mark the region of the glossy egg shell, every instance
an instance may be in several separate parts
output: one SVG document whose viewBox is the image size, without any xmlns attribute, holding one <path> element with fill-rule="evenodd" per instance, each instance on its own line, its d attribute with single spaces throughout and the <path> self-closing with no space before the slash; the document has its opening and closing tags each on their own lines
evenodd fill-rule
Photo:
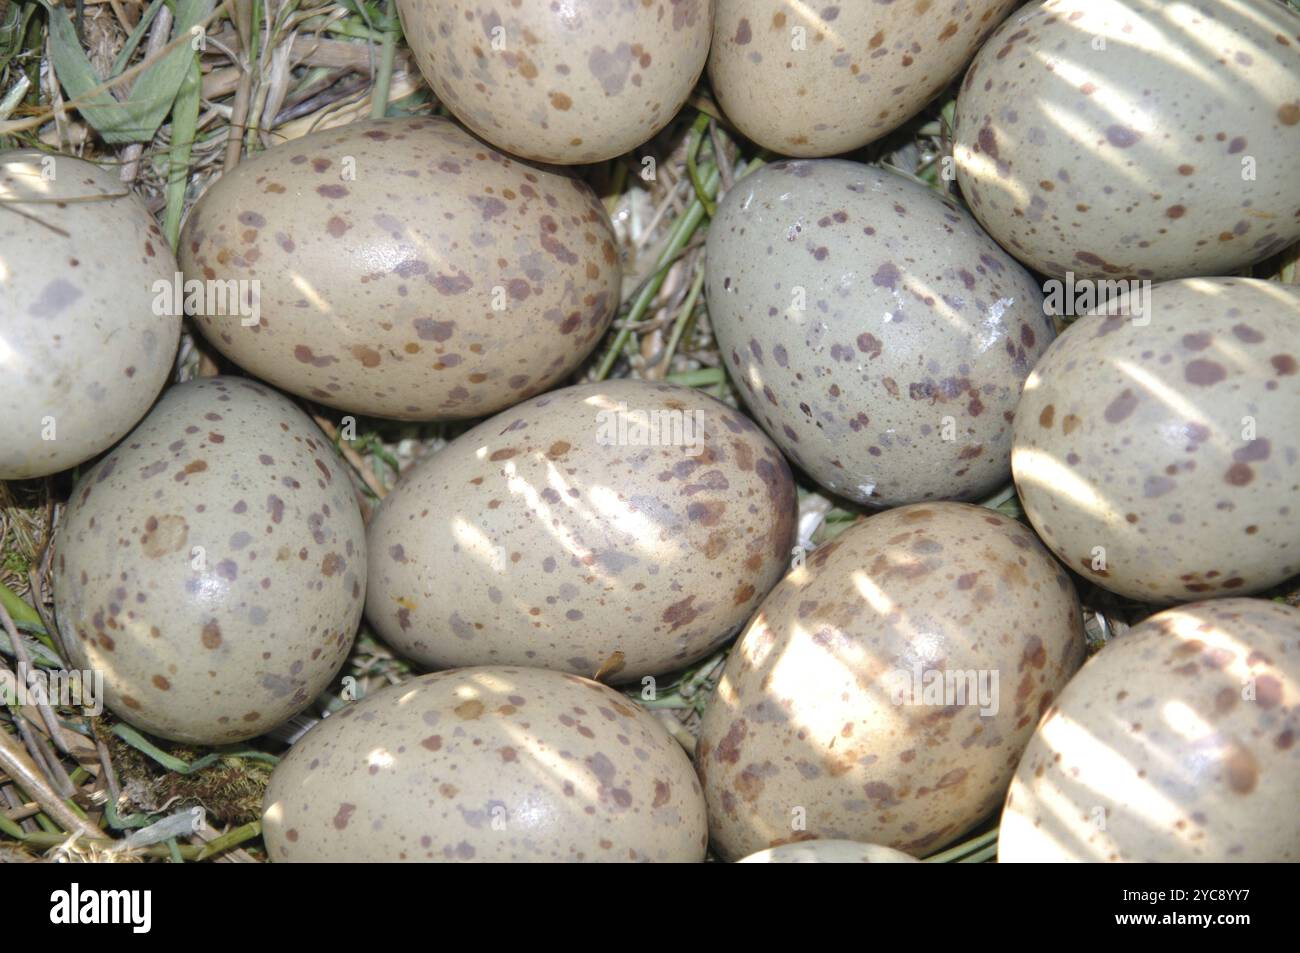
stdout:
<svg viewBox="0 0 1300 953">
<path fill-rule="evenodd" d="M 408 118 L 353 123 L 282 144 L 240 164 L 205 191 L 184 226 L 180 261 L 188 281 L 260 281 L 259 300 L 231 314 L 202 306 L 195 323 L 214 346 L 241 367 L 287 391 L 351 412 L 409 420 L 460 419 L 487 415 L 556 385 L 577 367 L 601 338 L 619 301 L 621 267 L 612 228 L 603 207 L 588 186 L 574 178 L 528 166 L 487 147 L 446 119 Z"/>
<path fill-rule="evenodd" d="M 515 0 L 485 3 L 456 0 L 399 0 L 398 6 L 406 36 L 419 67 L 440 101 L 474 132 L 500 148 L 524 158 L 560 164 L 593 163 L 623 154 L 647 142 L 678 113 L 704 69 L 710 42 L 713 0 L 564 0 Z"/>
<path fill-rule="evenodd" d="M 1093 315 L 1078 319 L 1050 349 L 1031 376 L 1017 414 L 1012 467 L 1024 510 L 1042 539 L 1072 569 L 1101 586 L 1146 603 L 1165 603 L 1256 592 L 1300 572 L 1300 327 L 1300 289 L 1280 283 L 1243 279 L 1188 279 L 1156 285 L 1131 309 L 1142 314 Z"/>
<path fill-rule="evenodd" d="M 1300 608 L 1262 600 L 1233 598 L 1183 606 L 1161 612 L 1108 643 L 1071 682 L 1043 718 L 1025 752 L 1008 795 L 999 832 L 999 862 L 1295 862 L 1300 859 L 1300 830 L 1295 821 L 1300 779 Z"/>
<path fill-rule="evenodd" d="M 727 859 L 809 838 L 867 841 L 922 857 L 955 840 L 999 805 L 1036 721 L 1083 661 L 1084 642 L 1079 602 L 1067 575 L 1024 526 L 990 509 L 955 502 L 905 506 L 860 521 L 816 549 L 772 591 L 729 656 L 721 681 L 704 715 L 695 760 L 707 797 L 714 850 Z"/>
<path fill-rule="evenodd" d="M 1036 282 L 952 201 L 899 175 L 839 159 L 779 162 L 737 182 L 721 204 L 708 232 L 706 285 L 709 314 L 725 364 L 753 414 L 790 458 L 826 489 L 860 503 L 885 506 L 945 498 L 977 499 L 994 491 L 1008 479 L 1012 416 L 1026 375 L 1055 334 Z"/>
<path fill-rule="evenodd" d="M 266 732 L 303 709 L 328 686 L 350 649 L 362 608 L 366 574 L 364 529 L 350 482 L 327 439 L 295 405 L 268 387 L 239 378 L 217 376 L 171 387 L 141 424 L 77 483 L 58 529 L 54 576 L 55 607 L 72 668 L 103 671 L 106 704 L 120 718 L 159 737 L 196 744 L 228 744 Z"/>
<path fill-rule="evenodd" d="M 704 858 L 707 836 L 703 797 L 687 756 L 654 717 L 611 688 L 574 676 L 539 669 L 471 668 L 435 673 L 386 688 L 347 707 L 307 733 L 277 766 L 265 794 L 263 823 L 269 856 L 275 861 L 318 862 L 476 861 L 480 862 L 637 861 L 698 862 Z"/>
<path fill-rule="evenodd" d="M 903 852 L 877 845 L 841 840 L 829 840 L 818 839 L 791 843 L 757 852 L 741 859 L 738 863 L 916 863 L 917 859 Z"/>
<path fill-rule="evenodd" d="M 629 379 L 565 388 L 511 409 L 469 431 L 404 474 L 368 527 L 373 558 L 366 614 L 376 629 L 396 650 L 431 668 L 502 663 L 543 667 L 622 681 L 670 672 L 707 655 L 739 628 L 788 566 L 794 540 L 795 498 L 789 469 L 774 445 L 742 414 L 692 389 Z M 659 442 L 639 444 L 631 423 L 635 414 L 675 414 L 683 429 L 661 428 Z"/>
<path fill-rule="evenodd" d="M 726 115 L 746 136 L 778 153 L 791 156 L 818 157 L 848 152 L 882 137 L 916 114 L 955 78 L 991 31 L 1018 0 L 921 0 L 912 4 L 853 2 L 811 5 L 799 0 L 718 0 L 708 68 L 712 89 Z"/>
<path fill-rule="evenodd" d="M 1300 236 L 1300 12 L 1271 0 L 1182 0 L 1049 0 L 1027 5 L 1004 22 L 979 53 L 963 81 L 956 109 L 954 153 L 959 185 L 976 217 L 1000 243 L 1025 263 L 1052 276 L 1167 278 L 1223 274 L 1278 253 Z"/>
<path fill-rule="evenodd" d="M 31 151 L 0 152 L 0 287 L 0 367 L 5 372 L 0 394 L 0 480 L 36 478 L 70 468 L 104 451 L 128 432 L 147 413 L 173 366 L 182 317 L 170 294 L 159 296 L 157 282 L 171 288 L 177 271 L 175 258 L 153 216 L 116 176 L 85 160 Z"/>
</svg>

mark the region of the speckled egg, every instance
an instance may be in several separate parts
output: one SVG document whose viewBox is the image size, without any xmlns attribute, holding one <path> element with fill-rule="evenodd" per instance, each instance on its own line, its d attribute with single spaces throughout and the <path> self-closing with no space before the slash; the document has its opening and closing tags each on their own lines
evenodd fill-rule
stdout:
<svg viewBox="0 0 1300 953">
<path fill-rule="evenodd" d="M 307 862 L 477 861 L 482 862 L 701 862 L 705 855 L 707 828 L 702 792 L 685 753 L 652 716 L 623 695 L 599 683 L 561 673 L 536 669 L 477 667 L 438 672 L 387 688 L 346 708 L 311 730 L 276 767 L 265 796 L 263 823 L 268 852 L 274 861 Z"/>
<path fill-rule="evenodd" d="M 1300 609 L 1262 600 L 1233 598 L 1165 610 L 1108 644 L 1071 682 L 1043 718 L 1022 758 L 1001 816 L 999 862 L 1300 862 L 1300 829 L 1295 822 L 1300 781 Z"/>
<path fill-rule="evenodd" d="M 1300 287 L 1247 279 L 1187 279 L 1154 286 L 1147 295 L 1125 299 L 1114 310 L 1135 312 L 1083 316 L 1062 335 L 1031 375 L 1017 414 L 1012 468 L 1024 509 L 1042 539 L 1076 572 L 1110 590 L 1143 602 L 1161 603 L 1257 592 L 1300 571 Z"/>
<path fill-rule="evenodd" d="M 77 465 L 103 451 L 125 435 L 147 412 L 172 368 L 182 317 L 170 294 L 159 295 L 156 282 L 172 287 L 177 268 L 171 249 L 150 213 L 116 176 L 85 160 L 33 151 L 0 152 L 0 368 L 5 373 L 0 390 L 0 480 L 41 477 Z"/>
<path fill-rule="evenodd" d="M 729 859 L 771 847 L 818 838 L 864 841 L 924 856 L 957 839 L 1001 803 L 1017 763 L 1039 717 L 1084 659 L 1084 641 L 1079 603 L 1068 575 L 1022 525 L 990 509 L 955 502 L 905 506 L 862 520 L 816 550 L 772 590 L 727 660 L 724 674 L 703 718 L 695 762 L 706 793 L 714 849 Z"/>
<path fill-rule="evenodd" d="M 819 840 L 790 843 L 760 851 L 741 859 L 738 863 L 916 863 L 917 859 L 901 851 L 877 845 L 841 840 Z"/>
<path fill-rule="evenodd" d="M 404 32 L 420 69 L 441 102 L 475 133 L 502 149 L 525 158 L 560 164 L 593 163 L 618 156 L 647 142 L 678 113 L 704 69 L 712 31 L 713 0 L 493 0 L 485 3 L 466 0 L 397 0 Z"/>
<path fill-rule="evenodd" d="M 958 181 L 974 213 L 993 236 L 1022 261 L 1052 276 L 1169 278 L 1222 274 L 1275 254 L 1300 237 L 1300 15 L 1276 0 L 1107 0 L 1050 0 L 1029 4 L 1002 24 L 979 53 L 963 81 L 957 104 L 954 149 Z"/>
<path fill-rule="evenodd" d="M 56 614 L 73 668 L 103 671 L 106 703 L 119 718 L 160 737 L 196 744 L 226 744 L 258 735 L 288 720 L 326 688 L 349 651 L 362 610 L 366 573 L 364 530 L 351 485 L 327 439 L 295 405 L 270 389 L 242 378 L 215 377 L 173 386 L 136 429 L 77 483 L 58 528 L 54 580 Z"/>
<path fill-rule="evenodd" d="M 860 503 L 885 506 L 943 498 L 978 499 L 1007 480 L 1013 415 L 1025 377 L 1054 334 L 1037 284 L 952 201 L 901 176 L 844 160 L 778 162 L 738 182 L 721 204 L 708 232 L 706 289 L 709 312 L 724 361 L 755 416 L 786 454 L 826 489 Z"/>
<path fill-rule="evenodd" d="M 438 420 L 485 416 L 555 386 L 583 361 L 607 328 L 619 301 L 621 267 L 610 220 L 590 187 L 575 178 L 522 164 L 484 145 L 447 120 L 428 117 L 360 122 L 293 140 L 242 163 L 205 192 L 184 227 L 180 260 L 187 278 L 209 282 L 258 281 L 259 300 L 223 312 L 203 301 L 195 323 L 219 350 L 240 366 L 290 392 L 351 412 L 399 419 Z"/>
<path fill-rule="evenodd" d="M 715 649 L 742 625 L 788 566 L 794 541 L 795 497 L 789 468 L 771 442 L 745 416 L 692 389 L 632 380 L 577 385 L 534 399 L 477 426 L 403 476 L 368 527 L 372 562 L 366 614 L 378 632 L 397 650 L 431 668 L 500 663 L 536 666 L 621 682 L 681 668 Z"/>
<path fill-rule="evenodd" d="M 806 157 L 825 156 L 851 151 L 880 138 L 917 113 L 954 78 L 997 24 L 1019 0 L 917 0 L 912 5 L 869 3 L 859 0 L 814 6 L 800 0 L 718 0 L 708 69 L 712 88 L 727 117 L 749 138 L 781 154 Z"/>
</svg>

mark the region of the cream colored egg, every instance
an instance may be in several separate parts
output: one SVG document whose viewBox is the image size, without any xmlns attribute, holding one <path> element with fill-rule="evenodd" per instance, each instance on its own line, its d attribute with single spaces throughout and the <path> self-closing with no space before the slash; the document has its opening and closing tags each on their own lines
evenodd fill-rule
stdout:
<svg viewBox="0 0 1300 953">
<path fill-rule="evenodd" d="M 1164 283 L 1115 304 L 1116 314 L 1080 317 L 1057 341 L 1031 374 L 1016 416 L 1013 469 L 1023 508 L 1044 542 L 1072 569 L 1103 587 L 1142 602 L 1161 603 L 1257 592 L 1300 571 L 1300 289 L 1280 283 L 1245 279 L 1192 279 Z"/>
<path fill-rule="evenodd" d="M 1082 669 L 1044 716 L 1024 754 L 1006 800 L 999 833 L 999 862 L 1300 862 L 1300 828 L 1295 824 L 1300 768 L 1300 608 L 1262 600 L 1225 599 L 1164 610 L 1111 642 Z"/>
<path fill-rule="evenodd" d="M 1028 4 L 1003 23 L 978 54 L 963 82 L 957 102 L 954 151 L 958 182 L 974 214 L 1000 243 L 1023 262 L 1052 276 L 1167 278 L 1224 274 L 1277 253 L 1300 238 L 1300 12 L 1273 0 L 1048 0 Z"/>
<path fill-rule="evenodd" d="M 998 806 L 1036 721 L 1084 659 L 1080 605 L 1067 575 L 1022 525 L 989 509 L 955 502 L 906 506 L 860 521 L 814 551 L 772 591 L 732 652 L 703 720 L 695 760 L 707 797 L 713 845 L 723 858 L 735 858 L 805 837 L 864 841 L 922 856 L 953 842 Z"/>
<path fill-rule="evenodd" d="M 570 374 L 599 342 L 619 302 L 621 270 L 612 227 L 602 205 L 587 185 L 571 177 L 526 166 L 484 145 L 447 120 L 428 117 L 359 122 L 292 140 L 242 163 L 207 190 L 186 222 L 181 243 L 181 268 L 205 295 L 195 323 L 216 348 L 245 369 L 287 391 L 354 413 L 413 420 L 458 419 L 488 415 L 554 386 Z M 223 309 L 223 294 L 235 301 Z"/>
<path fill-rule="evenodd" d="M 826 840 L 819 839 L 785 844 L 757 852 L 741 859 L 738 863 L 916 863 L 917 859 L 903 852 L 878 845 L 842 840 Z"/>
<path fill-rule="evenodd" d="M 278 764 L 265 794 L 263 824 L 268 851 L 274 862 L 323 862 L 473 861 L 482 862 L 701 862 L 708 840 L 703 796 L 687 756 L 655 718 L 622 695 L 599 683 L 552 671 L 509 667 L 457 669 L 428 675 L 384 689 L 345 708 L 308 732 Z"/>
<path fill-rule="evenodd" d="M 228 744 L 269 731 L 303 709 L 325 689 L 349 652 L 362 609 L 366 572 L 364 529 L 350 482 L 328 440 L 295 405 L 266 386 L 240 378 L 216 376 L 173 386 L 135 430 L 77 483 L 58 528 L 54 566 L 55 609 L 72 668 L 103 672 L 106 705 L 120 718 L 157 736 L 188 743 Z"/>
<path fill-rule="evenodd" d="M 630 380 L 572 386 L 535 399 L 481 424 L 405 473 L 368 527 L 372 561 L 366 616 L 390 645 L 424 665 L 435 668 L 498 663 L 535 666 L 623 681 L 676 670 L 708 654 L 738 630 L 790 563 L 796 502 L 789 469 L 774 445 L 742 414 L 692 389 Z"/>
<path fill-rule="evenodd" d="M 703 71 L 709 49 L 714 0 L 494 0 L 486 3 L 463 0 L 398 0 L 405 35 L 420 68 L 439 100 L 475 133 L 500 148 L 524 158 L 560 164 L 593 163 L 618 156 L 647 142 L 677 114 Z"/>
<path fill-rule="evenodd" d="M 80 158 L 29 151 L 0 152 L 0 422 L 0 479 L 17 480 L 43 476 L 78 465 L 113 445 L 146 414 L 171 370 L 180 333 L 181 311 L 172 306 L 177 261 L 152 215 L 114 174 Z"/>
<path fill-rule="evenodd" d="M 712 88 L 727 117 L 748 137 L 773 151 L 790 156 L 819 157 L 852 151 L 887 134 L 921 110 L 955 78 L 991 30 L 1017 4 L 1017 0 L 901 0 L 885 4 L 863 0 L 810 3 L 799 0 L 718 0 L 708 69 Z"/>
</svg>

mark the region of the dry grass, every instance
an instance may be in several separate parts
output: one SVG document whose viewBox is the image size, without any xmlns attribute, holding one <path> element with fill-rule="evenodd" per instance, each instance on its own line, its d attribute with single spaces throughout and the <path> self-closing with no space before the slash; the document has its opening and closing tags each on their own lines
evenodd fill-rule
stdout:
<svg viewBox="0 0 1300 953">
<path fill-rule="evenodd" d="M 106 146 L 52 82 L 45 13 L 0 0 L 0 131 L 0 146 L 32 146 L 113 163 L 161 221 L 174 226 L 212 178 L 251 154 L 313 130 L 377 114 L 436 113 L 437 106 L 399 39 L 393 43 L 383 4 L 315 3 L 304 0 L 226 0 L 211 20 L 197 103 L 179 100 L 149 143 Z M 340 706 L 341 679 L 350 676 L 367 694 L 412 674 L 364 625 L 339 681 L 285 730 L 244 748 L 209 751 L 151 742 L 109 715 L 89 720 L 72 708 L 52 713 L 17 707 L 0 712 L 0 740 L 5 742 L 0 773 L 0 862 L 57 856 L 96 860 L 152 859 L 245 861 L 263 859 L 257 807 L 275 752 L 315 717 Z M 583 173 L 605 201 L 621 241 L 625 267 L 624 301 L 614 326 L 580 377 L 639 377 L 696 386 L 735 405 L 737 396 L 724 373 L 702 301 L 702 244 L 714 191 L 766 158 L 722 124 L 703 85 L 675 122 L 636 155 L 586 168 Z M 53 479 L 0 485 L 0 566 L 5 628 L 23 630 L 17 649 L 3 636 L 0 678 L 27 655 L 57 663 L 57 637 L 52 632 L 48 542 L 72 479 L 65 473 Z M 357 439 L 340 445 L 361 499 L 373 505 L 415 458 L 440 447 L 465 426 L 405 424 L 361 418 Z M 854 158 L 886 164 L 946 193 L 938 161 L 950 152 L 949 126 L 954 97 L 947 93 L 903 129 Z M 100 77 L 107 76 L 147 8 L 145 0 L 86 0 L 82 33 L 85 53 Z M 653 707 L 689 751 L 701 710 L 720 673 L 725 651 L 673 679 Z M 1084 585 L 1086 628 L 1095 646 L 1152 611 Z M 137 847 L 123 844 L 134 832 L 195 805 L 207 811 L 204 829 Z M 177 381 L 231 368 L 187 328 L 176 364 Z M 826 513 L 816 540 L 832 535 L 862 515 L 803 484 L 800 507 Z M 124 62 L 128 78 L 165 52 L 168 35 L 157 20 Z M 971 840 L 935 859 L 980 861 L 991 857 L 995 832 L 986 827 Z M 1252 273 L 1294 281 L 1299 247 Z M 307 407 L 335 442 L 340 411 Z M 1021 516 L 1010 485 L 988 503 Z M 657 156 L 658 176 L 643 182 L 639 155 Z M 1295 582 L 1273 594 L 1300 605 Z M 95 832 L 72 845 L 67 833 L 77 827 Z M 687 153 L 697 158 L 693 182 Z"/>
</svg>

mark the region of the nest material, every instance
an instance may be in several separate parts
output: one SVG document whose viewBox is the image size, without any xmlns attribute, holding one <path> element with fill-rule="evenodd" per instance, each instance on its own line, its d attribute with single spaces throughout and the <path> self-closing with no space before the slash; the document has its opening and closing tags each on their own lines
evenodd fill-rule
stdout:
<svg viewBox="0 0 1300 953">
<path fill-rule="evenodd" d="M 393 48 L 391 73 L 385 65 L 385 21 L 379 7 L 322 2 L 314 6 L 267 0 L 264 23 L 252 23 L 248 0 L 229 0 L 230 18 L 212 22 L 202 64 L 202 97 L 193 142 L 173 142 L 173 121 L 164 121 L 151 142 L 107 148 L 65 102 L 51 69 L 41 15 L 28 17 L 8 0 L 0 0 L 0 99 L 23 83 L 30 91 L 4 118 L 30 121 L 15 141 L 120 164 L 124 178 L 160 218 L 179 218 L 212 178 L 253 150 L 371 115 L 381 103 L 390 115 L 440 111 L 399 40 Z M 696 386 L 735 406 L 739 401 L 724 371 L 698 289 L 704 228 L 681 227 L 697 192 L 686 163 L 689 150 L 717 171 L 725 189 L 739 166 L 760 157 L 754 147 L 730 134 L 703 87 L 669 127 L 638 153 L 661 156 L 654 179 L 646 182 L 634 155 L 581 170 L 605 203 L 619 236 L 625 269 L 623 308 L 583 375 L 632 376 Z M 38 712 L 0 712 L 0 730 L 17 740 L 14 717 L 23 718 L 24 744 L 40 753 L 38 768 L 50 792 L 71 789 L 80 808 L 97 827 L 111 798 L 115 817 L 153 820 L 192 806 L 204 808 L 211 826 L 196 837 L 135 852 L 108 851 L 112 843 L 84 841 L 69 849 L 39 824 L 28 793 L 0 771 L 0 862 L 28 862 L 49 854 L 75 860 L 204 859 L 204 845 L 216 839 L 225 859 L 264 859 L 256 826 L 270 765 L 244 752 L 223 753 L 198 770 L 176 770 L 212 756 L 207 750 L 151 744 L 114 733 L 115 719 L 107 713 L 82 733 L 52 739 Z M 50 622 L 49 537 L 71 484 L 70 475 L 0 485 L 0 582 L 40 611 L 29 620 Z M 361 418 L 355 440 L 339 443 L 361 498 L 374 503 L 393 485 L 399 472 L 418 457 L 440 447 L 468 425 L 412 424 Z M 952 89 L 906 126 L 852 158 L 885 164 L 947 194 L 951 188 L 937 176 L 941 158 L 951 153 L 949 126 L 955 97 Z M 683 746 L 692 751 L 700 713 L 722 670 L 725 650 L 672 679 L 653 708 Z M 100 76 L 106 76 L 147 8 L 143 0 L 110 0 L 87 5 L 81 27 L 87 57 Z M 342 679 L 353 678 L 364 694 L 404 680 L 412 674 L 364 625 L 339 680 L 306 714 L 339 708 Z M 1094 649 L 1153 610 L 1087 587 L 1085 625 Z M 173 378 L 178 381 L 233 368 L 186 328 Z M 802 512 L 823 514 L 816 540 L 828 538 L 860 516 L 806 485 L 800 489 Z M 168 38 L 156 20 L 128 61 L 131 70 L 159 55 Z M 987 859 L 994 834 L 985 828 L 943 859 Z M 1295 281 L 1300 248 L 1292 248 L 1254 273 Z M 342 412 L 309 406 L 318 423 L 334 439 Z M 662 285 L 642 311 L 629 304 L 662 270 Z M 1013 490 L 999 496 L 998 509 L 1021 517 Z M 1300 585 L 1294 580 L 1274 593 L 1300 606 Z M 666 270 L 658 267 L 666 246 L 680 251 Z M 103 836 L 121 838 L 131 830 L 109 828 Z M 61 711 L 62 717 L 87 724 L 76 711 Z M 184 161 L 184 176 L 173 176 L 174 163 Z"/>
</svg>

